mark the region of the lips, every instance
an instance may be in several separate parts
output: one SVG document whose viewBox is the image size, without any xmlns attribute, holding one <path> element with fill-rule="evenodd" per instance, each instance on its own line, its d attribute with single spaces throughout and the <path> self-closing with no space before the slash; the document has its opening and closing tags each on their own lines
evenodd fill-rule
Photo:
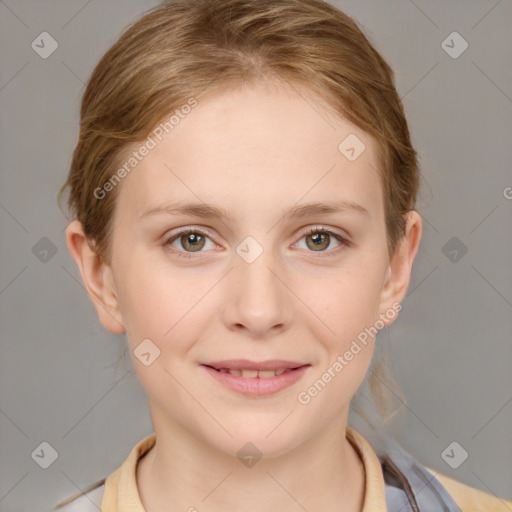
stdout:
<svg viewBox="0 0 512 512">
<path fill-rule="evenodd" d="M 270 395 L 290 386 L 301 379 L 310 364 L 294 361 L 279 360 L 259 361 L 253 361 L 241 360 L 229 360 L 204 363 L 202 365 L 214 379 L 232 390 L 245 395 Z"/>
</svg>

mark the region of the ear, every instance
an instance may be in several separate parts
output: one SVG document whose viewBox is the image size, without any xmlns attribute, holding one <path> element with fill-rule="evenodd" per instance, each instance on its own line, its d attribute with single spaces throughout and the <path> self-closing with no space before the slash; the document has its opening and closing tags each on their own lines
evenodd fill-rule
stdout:
<svg viewBox="0 0 512 512">
<path fill-rule="evenodd" d="M 405 295 L 409 285 L 413 262 L 418 250 L 421 238 L 422 230 L 422 221 L 421 216 L 414 210 L 408 213 L 405 231 L 404 235 L 398 244 L 394 254 L 390 261 L 382 288 L 379 309 L 379 317 L 383 320 L 386 325 L 390 325 L 397 318 L 396 312 L 400 310 L 402 301 Z M 390 320 L 389 313 L 392 309 L 394 312 Z M 400 304 L 399 310 L 397 304 Z"/>
<path fill-rule="evenodd" d="M 103 261 L 91 247 L 83 229 L 82 223 L 77 220 L 73 220 L 66 229 L 66 240 L 68 248 L 79 270 L 87 292 L 97 311 L 100 321 L 105 328 L 113 333 L 118 334 L 125 332 L 125 328 L 120 310 L 115 288 L 111 267 Z"/>
</svg>

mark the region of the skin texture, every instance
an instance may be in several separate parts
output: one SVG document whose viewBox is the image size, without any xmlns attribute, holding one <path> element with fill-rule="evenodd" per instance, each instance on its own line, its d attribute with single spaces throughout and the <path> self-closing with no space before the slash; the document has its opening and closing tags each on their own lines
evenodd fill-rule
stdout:
<svg viewBox="0 0 512 512">
<path fill-rule="evenodd" d="M 355 337 L 404 298 L 421 236 L 421 218 L 415 210 L 409 214 L 406 234 L 390 262 L 387 254 L 383 195 L 379 176 L 376 145 L 370 136 L 337 115 L 310 90 L 260 83 L 208 95 L 144 159 L 122 182 L 115 213 L 111 264 L 102 263 L 87 244 L 79 221 L 72 221 L 66 230 L 67 243 L 103 325 L 113 333 L 126 333 L 135 369 L 147 393 L 158 443 L 138 465 L 137 480 L 142 502 L 147 510 L 167 510 L 170 502 L 180 511 L 195 506 L 199 511 L 313 510 L 361 511 L 364 493 L 364 469 L 358 456 L 344 436 L 351 398 L 363 380 L 372 358 L 374 338 L 306 405 L 299 403 L 297 393 L 308 389 L 349 348 Z M 311 364 L 300 381 L 272 396 L 246 397 L 222 387 L 199 363 L 240 358 L 253 360 L 286 359 Z M 148 209 L 178 201 L 212 203 L 227 210 L 232 220 L 158 214 L 139 218 Z M 283 214 L 288 208 L 311 201 L 352 200 L 367 209 L 367 215 L 351 210 L 298 217 Z M 166 242 L 178 229 L 190 227 L 210 231 L 200 252 L 193 252 L 186 236 Z M 367 147 L 352 163 L 337 148 L 350 133 L 356 135 Z M 147 367 L 132 352 L 147 337 L 160 349 L 160 356 Z M 248 264 L 235 250 L 250 235 L 264 250 L 256 260 Z M 251 469 L 243 466 L 235 454 L 249 441 L 264 455 Z M 351 244 L 346 246 L 331 235 L 316 247 L 306 229 L 325 227 L 347 237 Z"/>
</svg>

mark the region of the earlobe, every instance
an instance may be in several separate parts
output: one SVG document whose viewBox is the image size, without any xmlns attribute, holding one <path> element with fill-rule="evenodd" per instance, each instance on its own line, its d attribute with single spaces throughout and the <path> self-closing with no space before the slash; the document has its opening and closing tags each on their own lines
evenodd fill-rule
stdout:
<svg viewBox="0 0 512 512">
<path fill-rule="evenodd" d="M 80 272 L 86 290 L 97 311 L 100 321 L 105 328 L 118 335 L 126 331 L 119 306 L 113 279 L 111 267 L 101 260 L 99 256 L 91 247 L 84 232 L 81 222 L 77 220 L 73 220 L 66 229 L 66 240 L 68 248 Z"/>
<path fill-rule="evenodd" d="M 422 231 L 422 221 L 420 216 L 415 210 L 408 213 L 405 234 L 399 242 L 395 252 L 389 263 L 381 293 L 381 297 L 379 309 L 380 318 L 387 317 L 386 312 L 393 308 L 393 304 L 401 303 L 404 298 L 409 286 L 413 263 L 419 247 Z M 388 325 L 394 321 L 395 315 L 393 315 L 393 320 Z"/>
</svg>

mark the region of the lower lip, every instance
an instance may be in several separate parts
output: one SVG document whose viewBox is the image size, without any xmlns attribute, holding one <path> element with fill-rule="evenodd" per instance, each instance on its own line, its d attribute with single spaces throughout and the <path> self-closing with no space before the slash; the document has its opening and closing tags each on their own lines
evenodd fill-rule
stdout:
<svg viewBox="0 0 512 512">
<path fill-rule="evenodd" d="M 230 373 L 218 371 L 208 366 L 202 365 L 210 375 L 223 385 L 232 390 L 247 396 L 264 396 L 276 393 L 290 386 L 300 380 L 303 376 L 309 365 L 306 365 L 280 375 L 268 378 L 246 378 L 239 376 L 231 375 Z"/>
</svg>

